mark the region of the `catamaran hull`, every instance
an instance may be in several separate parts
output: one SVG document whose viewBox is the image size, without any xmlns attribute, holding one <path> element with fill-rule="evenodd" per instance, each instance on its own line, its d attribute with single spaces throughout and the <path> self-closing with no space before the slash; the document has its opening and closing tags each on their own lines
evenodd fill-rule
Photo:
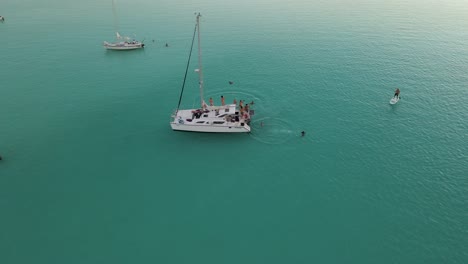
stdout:
<svg viewBox="0 0 468 264">
<path fill-rule="evenodd" d="M 174 123 L 176 122 L 171 122 L 171 128 L 176 131 L 198 132 L 217 133 L 246 133 L 250 132 L 250 128 L 251 127 L 246 124 L 243 126 L 228 126 L 206 125 L 184 124 Z"/>
<path fill-rule="evenodd" d="M 106 49 L 111 50 L 129 50 L 140 49 L 144 47 L 144 44 L 140 43 L 141 44 L 114 44 L 106 43 L 103 45 Z"/>
<path fill-rule="evenodd" d="M 111 50 L 132 50 L 144 48 L 142 47 L 105 47 L 106 49 Z"/>
</svg>

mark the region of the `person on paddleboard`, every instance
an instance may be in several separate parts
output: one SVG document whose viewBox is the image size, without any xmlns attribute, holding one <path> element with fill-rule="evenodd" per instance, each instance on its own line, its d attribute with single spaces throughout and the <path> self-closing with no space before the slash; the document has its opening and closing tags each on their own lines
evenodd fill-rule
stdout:
<svg viewBox="0 0 468 264">
<path fill-rule="evenodd" d="M 400 91 L 398 87 L 395 91 L 394 96 L 394 98 L 399 98 Z"/>
</svg>

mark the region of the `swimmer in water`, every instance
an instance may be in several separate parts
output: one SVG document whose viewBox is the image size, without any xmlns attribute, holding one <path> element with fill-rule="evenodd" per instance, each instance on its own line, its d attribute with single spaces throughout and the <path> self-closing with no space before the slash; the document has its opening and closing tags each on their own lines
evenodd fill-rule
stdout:
<svg viewBox="0 0 468 264">
<path fill-rule="evenodd" d="M 305 135 L 305 131 L 302 131 L 301 134 L 302 137 L 306 136 Z"/>
</svg>

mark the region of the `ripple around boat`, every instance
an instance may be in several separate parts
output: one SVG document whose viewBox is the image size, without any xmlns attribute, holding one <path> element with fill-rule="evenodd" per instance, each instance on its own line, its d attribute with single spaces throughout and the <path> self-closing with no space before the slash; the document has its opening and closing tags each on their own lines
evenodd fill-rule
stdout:
<svg viewBox="0 0 468 264">
<path fill-rule="evenodd" d="M 237 104 L 224 105 L 224 103 L 220 106 L 213 106 L 210 99 L 210 106 L 207 105 L 203 98 L 203 75 L 201 59 L 200 19 L 201 15 L 198 13 L 196 17 L 196 24 L 192 41 L 189 58 L 189 64 L 191 53 L 195 41 L 195 36 L 198 30 L 198 69 L 194 70 L 199 74 L 199 83 L 201 103 L 200 108 L 183 110 L 179 109 L 183 93 L 184 87 L 182 89 L 177 109 L 171 117 L 170 125 L 173 130 L 183 131 L 200 132 L 231 133 L 251 132 L 250 121 L 250 116 L 253 115 L 253 110 L 249 110 L 248 105 L 244 106 L 240 103 L 238 110 Z"/>
</svg>

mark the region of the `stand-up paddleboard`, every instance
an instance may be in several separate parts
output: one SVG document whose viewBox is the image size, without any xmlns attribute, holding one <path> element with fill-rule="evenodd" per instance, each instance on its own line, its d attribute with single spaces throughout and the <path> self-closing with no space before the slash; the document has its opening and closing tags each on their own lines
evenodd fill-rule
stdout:
<svg viewBox="0 0 468 264">
<path fill-rule="evenodd" d="M 390 104 L 394 105 L 395 104 L 400 100 L 399 95 L 398 97 L 394 97 L 390 100 Z"/>
</svg>

